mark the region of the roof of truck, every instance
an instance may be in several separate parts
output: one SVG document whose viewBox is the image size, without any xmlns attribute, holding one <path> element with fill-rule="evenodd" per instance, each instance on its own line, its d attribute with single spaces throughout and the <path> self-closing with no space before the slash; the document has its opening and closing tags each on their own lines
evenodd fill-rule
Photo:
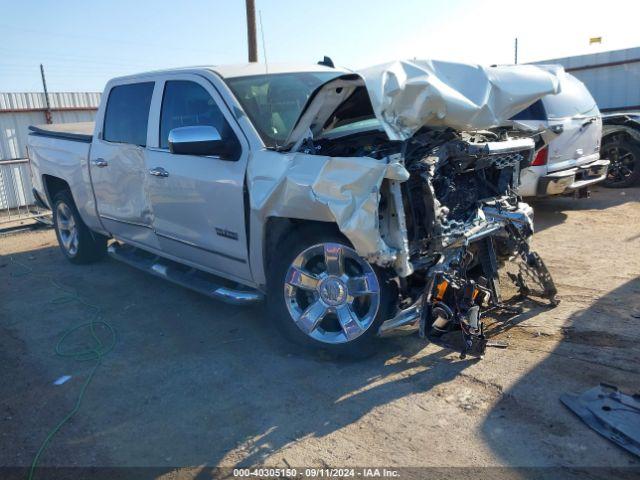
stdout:
<svg viewBox="0 0 640 480">
<path fill-rule="evenodd" d="M 243 63 L 245 64 L 223 65 L 210 66 L 209 69 L 213 70 L 221 76 L 225 78 L 230 78 L 243 76 L 260 75 L 268 73 L 270 74 L 300 72 L 313 72 L 336 71 L 341 72 L 346 70 L 339 68 L 333 68 L 322 65 L 314 64 L 291 64 L 287 63 L 277 64 L 251 63 Z"/>
<path fill-rule="evenodd" d="M 261 63 L 240 63 L 242 64 L 218 65 L 206 65 L 183 67 L 142 72 L 132 75 L 118 77 L 113 80 L 119 80 L 137 77 L 152 74 L 172 73 L 199 70 L 209 70 L 213 71 L 224 78 L 229 78 L 258 75 L 300 72 L 335 72 L 339 73 L 348 72 L 348 70 L 341 68 L 333 68 L 317 64 L 271 63 L 267 64 Z"/>
</svg>

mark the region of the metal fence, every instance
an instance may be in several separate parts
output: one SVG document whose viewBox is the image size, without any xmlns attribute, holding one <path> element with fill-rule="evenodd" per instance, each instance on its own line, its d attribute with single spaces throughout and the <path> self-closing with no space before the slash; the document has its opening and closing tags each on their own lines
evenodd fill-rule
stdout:
<svg viewBox="0 0 640 480">
<path fill-rule="evenodd" d="M 102 94 L 94 92 L 49 92 L 49 112 L 44 93 L 0 92 L 0 229 L 11 227 L 14 222 L 31 218 L 46 220 L 51 213 L 38 207 L 33 196 L 27 148 L 28 130 L 29 125 L 46 124 L 48 117 L 54 123 L 63 123 L 93 120 Z"/>
<path fill-rule="evenodd" d="M 28 159 L 12 160 L 0 161 L 0 228 L 4 227 L 16 221 L 28 219 L 45 219 L 51 215 L 50 211 L 38 207 L 35 203 L 35 199 L 32 192 L 32 186 Z"/>
</svg>

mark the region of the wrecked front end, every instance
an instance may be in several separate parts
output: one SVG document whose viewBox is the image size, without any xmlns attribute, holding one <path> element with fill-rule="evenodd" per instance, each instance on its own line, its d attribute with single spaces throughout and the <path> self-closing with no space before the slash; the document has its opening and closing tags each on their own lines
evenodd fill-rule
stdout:
<svg viewBox="0 0 640 480">
<path fill-rule="evenodd" d="M 533 210 L 516 195 L 521 170 L 530 164 L 535 149 L 532 138 L 512 138 L 502 130 L 491 130 L 544 95 L 558 93 L 558 82 L 553 73 L 533 66 L 494 68 L 430 61 L 413 61 L 379 66 L 354 74 L 343 75 L 326 83 L 313 92 L 283 147 L 268 154 L 274 161 L 250 163 L 248 172 L 252 216 L 257 226 L 270 216 L 334 222 L 360 256 L 390 273 L 398 285 L 397 314 L 381 325 L 380 334 L 407 325 L 419 326 L 422 334 L 433 339 L 450 330 L 461 329 L 464 338 L 463 353 L 471 351 L 481 354 L 485 344 L 481 316 L 490 309 L 512 309 L 502 300 L 498 270 L 504 262 L 517 260 L 522 268 L 509 275 L 521 295 L 540 295 L 555 303 L 555 287 L 540 257 L 528 248 L 533 229 Z"/>
<path fill-rule="evenodd" d="M 419 325 L 421 334 L 434 340 L 454 328 L 460 328 L 464 339 L 462 351 L 481 355 L 486 344 L 481 319 L 482 313 L 494 309 L 513 310 L 514 306 L 503 303 L 498 276 L 499 266 L 509 261 L 519 262 L 526 267 L 522 274 L 514 274 L 512 279 L 521 295 L 537 294 L 555 303 L 556 289 L 540 257 L 530 250 L 528 241 L 533 233 L 533 210 L 528 204 L 521 202 L 516 193 L 520 171 L 530 163 L 534 150 L 534 142 L 530 139 L 512 139 L 489 132 L 469 134 L 449 130 L 415 135 L 404 149 L 403 162 L 410 176 L 404 183 L 388 182 L 387 195 L 391 202 L 381 202 L 381 221 L 388 217 L 391 221 L 381 223 L 384 237 L 397 238 L 400 231 L 407 241 L 395 245 L 398 252 L 395 267 L 399 276 L 400 308 L 397 316 L 383 324 L 380 331 L 384 332 L 406 325 Z"/>
<path fill-rule="evenodd" d="M 321 220 L 332 218 L 360 255 L 395 277 L 398 289 L 397 314 L 380 326 L 381 335 L 404 326 L 419 327 L 422 334 L 435 342 L 444 332 L 460 329 L 464 337 L 463 353 L 482 354 L 485 344 L 481 316 L 489 310 L 515 311 L 515 306 L 504 301 L 499 282 L 499 267 L 507 262 L 517 263 L 519 270 L 512 274 L 511 280 L 521 296 L 536 295 L 555 303 L 555 287 L 541 259 L 529 249 L 529 240 L 533 232 L 533 209 L 516 194 L 521 169 L 529 165 L 534 153 L 534 141 L 529 138 L 511 138 L 504 132 L 483 131 L 468 133 L 445 128 L 424 128 L 405 141 L 392 141 L 376 130 L 338 138 L 323 138 L 307 143 L 292 158 L 276 190 L 280 194 L 273 203 L 278 209 L 274 214 L 310 218 L 308 211 L 327 213 L 314 218 Z"/>
</svg>

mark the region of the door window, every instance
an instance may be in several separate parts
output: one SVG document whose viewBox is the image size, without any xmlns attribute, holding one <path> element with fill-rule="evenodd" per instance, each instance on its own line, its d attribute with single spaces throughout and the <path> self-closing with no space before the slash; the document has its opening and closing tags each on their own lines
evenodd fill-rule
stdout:
<svg viewBox="0 0 640 480">
<path fill-rule="evenodd" d="M 106 109 L 103 131 L 103 139 L 110 142 L 133 144 L 141 146 L 146 146 L 148 118 L 150 105 L 154 87 L 154 82 L 139 83 L 117 86 L 111 89 Z"/>
<path fill-rule="evenodd" d="M 234 133 L 211 95 L 201 86 L 194 82 L 188 81 L 166 81 L 162 103 L 160 126 L 160 148 L 168 148 L 168 140 L 169 132 L 174 128 L 190 126 L 211 126 L 217 129 L 223 141 L 228 143 L 227 150 L 231 159 L 237 159 L 240 151 L 240 145 Z"/>
</svg>

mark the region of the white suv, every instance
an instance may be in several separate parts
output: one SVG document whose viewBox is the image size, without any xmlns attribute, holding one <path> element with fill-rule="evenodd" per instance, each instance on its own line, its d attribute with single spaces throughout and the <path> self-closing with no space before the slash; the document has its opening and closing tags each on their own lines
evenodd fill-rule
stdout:
<svg viewBox="0 0 640 480">
<path fill-rule="evenodd" d="M 523 197 L 545 196 L 580 192 L 606 178 L 609 160 L 600 159 L 600 144 L 602 133 L 602 119 L 595 101 L 582 82 L 567 72 L 560 76 L 561 92 L 556 95 L 547 95 L 512 118 L 515 128 L 529 131 L 534 130 L 541 131 L 539 144 L 533 161 L 529 167 L 521 171 L 519 193 Z"/>
</svg>

